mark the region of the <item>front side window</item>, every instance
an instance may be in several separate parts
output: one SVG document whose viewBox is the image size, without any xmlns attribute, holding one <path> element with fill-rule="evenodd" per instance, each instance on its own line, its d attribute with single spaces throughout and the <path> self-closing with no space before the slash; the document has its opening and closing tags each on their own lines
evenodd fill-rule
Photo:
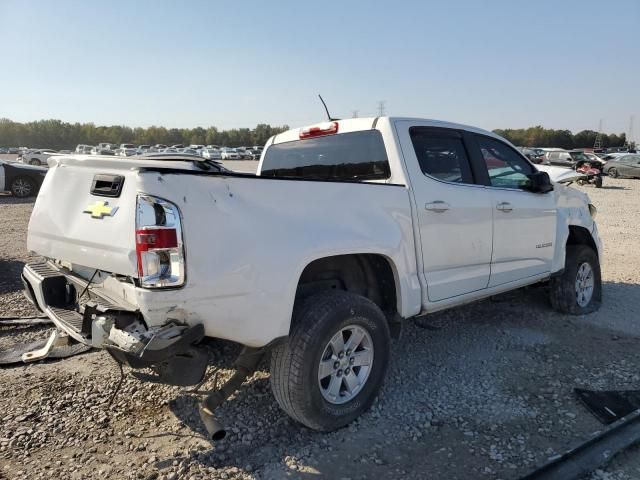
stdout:
<svg viewBox="0 0 640 480">
<path fill-rule="evenodd" d="M 299 178 L 325 180 L 348 181 L 386 179 L 390 178 L 390 169 L 383 140 L 379 130 L 367 130 L 298 140 L 272 145 L 266 151 L 260 175 L 265 176 L 287 178 Z"/>
<path fill-rule="evenodd" d="M 530 180 L 528 176 L 534 171 L 532 166 L 514 150 L 507 145 L 497 140 L 487 137 L 481 136 L 477 136 L 477 141 L 489 174 L 491 186 L 505 188 L 524 189 L 528 189 L 530 185 Z"/>
<path fill-rule="evenodd" d="M 410 134 L 413 146 L 421 169 L 423 173 L 439 180 L 456 183 L 473 183 L 470 165 L 466 149 L 462 137 L 452 132 L 450 134 L 445 132 L 441 133 L 426 129 L 418 128 L 410 129 Z"/>
</svg>

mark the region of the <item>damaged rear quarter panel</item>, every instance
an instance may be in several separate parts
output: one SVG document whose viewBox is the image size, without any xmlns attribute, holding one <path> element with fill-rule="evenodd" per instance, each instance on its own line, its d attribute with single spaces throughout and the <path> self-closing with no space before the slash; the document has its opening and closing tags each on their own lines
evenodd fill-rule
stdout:
<svg viewBox="0 0 640 480">
<path fill-rule="evenodd" d="M 303 269 L 314 259 L 352 253 L 371 253 L 383 255 L 390 260 L 397 282 L 399 310 L 409 316 L 420 310 L 420 294 L 417 276 L 408 190 L 403 186 L 373 184 L 282 180 L 249 176 L 245 177 L 150 172 L 140 173 L 140 185 L 144 193 L 164 198 L 177 204 L 182 216 L 186 263 L 186 285 L 180 289 L 155 291 L 136 288 L 137 302 L 149 324 L 164 323 L 167 318 L 178 318 L 190 323 L 203 322 L 207 336 L 230 339 L 250 346 L 260 346 L 288 333 L 297 284 Z"/>
</svg>

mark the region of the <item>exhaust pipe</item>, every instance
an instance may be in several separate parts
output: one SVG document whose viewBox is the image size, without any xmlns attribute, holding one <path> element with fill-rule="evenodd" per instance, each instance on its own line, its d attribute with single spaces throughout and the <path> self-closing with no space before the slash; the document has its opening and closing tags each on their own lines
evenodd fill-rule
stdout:
<svg viewBox="0 0 640 480">
<path fill-rule="evenodd" d="M 225 438 L 227 433 L 223 425 L 217 420 L 212 411 L 207 408 L 204 404 L 204 402 L 199 406 L 199 411 L 201 419 L 209 435 L 209 438 L 213 441 L 219 441 Z"/>
<path fill-rule="evenodd" d="M 210 392 L 201 403 L 199 407 L 200 416 L 211 440 L 216 441 L 222 440 L 226 435 L 226 431 L 222 424 L 217 420 L 214 414 L 215 409 L 228 399 L 256 369 L 259 362 L 263 356 L 264 350 L 248 347 L 244 347 L 235 362 L 236 371 L 229 380 L 223 384 L 220 389 Z"/>
</svg>

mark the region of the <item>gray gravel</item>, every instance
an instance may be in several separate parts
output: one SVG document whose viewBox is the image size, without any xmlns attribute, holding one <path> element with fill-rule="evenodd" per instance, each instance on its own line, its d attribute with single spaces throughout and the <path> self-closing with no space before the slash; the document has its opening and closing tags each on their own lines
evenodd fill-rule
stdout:
<svg viewBox="0 0 640 480">
<path fill-rule="evenodd" d="M 267 370 L 259 370 L 218 413 L 232 433 L 223 441 L 213 445 L 205 439 L 194 405 L 197 400 L 182 389 L 141 383 L 129 375 L 111 408 L 106 407 L 120 374 L 114 362 L 104 352 L 93 352 L 66 360 L 0 369 L 0 478 L 93 478 L 98 477 L 156 479 L 310 478 L 319 474 L 336 479 L 386 478 L 515 479 L 603 427 L 574 400 L 573 387 L 614 388 L 640 388 L 639 312 L 640 256 L 640 181 L 605 179 L 606 190 L 583 186 L 599 209 L 598 221 L 605 246 L 603 307 L 599 312 L 585 317 L 562 316 L 550 310 L 544 286 L 525 289 L 407 324 L 401 339 L 393 345 L 393 361 L 384 389 L 371 410 L 347 428 L 328 434 L 319 434 L 297 425 L 280 411 L 270 392 Z M 25 250 L 26 227 L 32 204 L 0 196 L 0 315 L 36 313 L 21 296 L 19 274 L 22 264 L 32 258 Z M 626 480 L 640 477 L 638 449 L 625 452 L 608 467 L 591 475 L 593 479 Z M 48 328 L 0 327 L 0 349 L 12 343 L 46 336 Z M 231 344 L 213 340 L 208 346 L 225 378 L 238 347 Z"/>
</svg>

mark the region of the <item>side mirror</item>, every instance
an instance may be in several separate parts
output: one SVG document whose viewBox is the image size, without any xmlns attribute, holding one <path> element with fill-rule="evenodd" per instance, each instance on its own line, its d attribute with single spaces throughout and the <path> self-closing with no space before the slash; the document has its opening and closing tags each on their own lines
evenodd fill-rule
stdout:
<svg viewBox="0 0 640 480">
<path fill-rule="evenodd" d="M 537 171 L 527 176 L 530 181 L 530 185 L 529 190 L 535 193 L 548 193 L 554 189 L 553 185 L 547 172 Z"/>
</svg>

